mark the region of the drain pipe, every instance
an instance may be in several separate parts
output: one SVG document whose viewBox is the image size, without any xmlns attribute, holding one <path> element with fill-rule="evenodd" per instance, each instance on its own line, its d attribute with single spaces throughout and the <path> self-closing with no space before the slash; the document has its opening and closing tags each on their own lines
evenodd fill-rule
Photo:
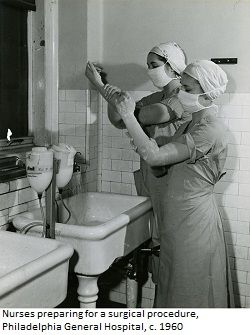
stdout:
<svg viewBox="0 0 250 335">
<path fill-rule="evenodd" d="M 136 263 L 135 256 L 129 263 L 127 268 L 126 285 L 126 304 L 127 308 L 135 308 L 137 307 L 138 293 L 138 284 L 136 267 Z"/>
<path fill-rule="evenodd" d="M 101 95 L 102 94 L 98 94 L 98 111 L 97 120 L 98 126 L 97 133 L 98 135 L 97 142 L 97 192 L 101 192 L 102 190 L 102 161 L 103 141 L 103 113 L 107 113 L 107 104 L 105 100 Z"/>
</svg>

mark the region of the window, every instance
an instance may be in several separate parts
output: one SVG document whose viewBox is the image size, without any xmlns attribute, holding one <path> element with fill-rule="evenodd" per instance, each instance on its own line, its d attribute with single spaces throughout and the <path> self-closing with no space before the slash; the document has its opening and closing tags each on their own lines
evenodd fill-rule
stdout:
<svg viewBox="0 0 250 335">
<path fill-rule="evenodd" d="M 12 131 L 12 138 L 28 137 L 28 49 L 27 24 L 28 10 L 35 10 L 35 0 L 0 0 L 0 140 L 6 139 L 8 128 Z"/>
</svg>

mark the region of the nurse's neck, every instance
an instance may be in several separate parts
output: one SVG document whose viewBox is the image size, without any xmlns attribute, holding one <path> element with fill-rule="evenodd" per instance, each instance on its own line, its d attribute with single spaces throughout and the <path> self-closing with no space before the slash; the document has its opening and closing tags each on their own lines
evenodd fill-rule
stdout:
<svg viewBox="0 0 250 335">
<path fill-rule="evenodd" d="M 177 89 L 181 87 L 180 79 L 178 78 L 174 78 L 174 79 L 170 81 L 167 85 L 163 87 L 163 91 L 165 95 L 169 96 Z"/>
</svg>

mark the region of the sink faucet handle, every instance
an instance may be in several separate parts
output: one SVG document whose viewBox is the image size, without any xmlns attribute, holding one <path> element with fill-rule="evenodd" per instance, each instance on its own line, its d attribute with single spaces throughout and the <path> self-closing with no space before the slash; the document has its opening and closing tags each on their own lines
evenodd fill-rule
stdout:
<svg viewBox="0 0 250 335">
<path fill-rule="evenodd" d="M 82 154 L 82 153 L 78 151 L 78 153 L 77 151 L 74 157 L 74 162 L 78 164 L 86 164 L 86 160 Z"/>
<path fill-rule="evenodd" d="M 86 160 L 79 150 L 78 153 L 77 151 L 74 157 L 74 161 L 73 172 L 80 172 L 81 170 L 81 164 L 86 164 Z"/>
</svg>

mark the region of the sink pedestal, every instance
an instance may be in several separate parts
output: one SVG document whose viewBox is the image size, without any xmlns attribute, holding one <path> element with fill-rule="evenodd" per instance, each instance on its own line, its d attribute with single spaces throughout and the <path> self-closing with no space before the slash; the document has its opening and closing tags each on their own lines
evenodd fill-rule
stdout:
<svg viewBox="0 0 250 335">
<path fill-rule="evenodd" d="M 78 299 L 80 302 L 80 307 L 83 308 L 95 308 L 96 306 L 96 302 L 98 298 L 98 293 L 99 291 L 97 283 L 98 279 L 98 276 L 87 276 L 79 274 L 77 274 L 78 282 L 79 284 L 77 292 L 78 294 Z"/>
</svg>

